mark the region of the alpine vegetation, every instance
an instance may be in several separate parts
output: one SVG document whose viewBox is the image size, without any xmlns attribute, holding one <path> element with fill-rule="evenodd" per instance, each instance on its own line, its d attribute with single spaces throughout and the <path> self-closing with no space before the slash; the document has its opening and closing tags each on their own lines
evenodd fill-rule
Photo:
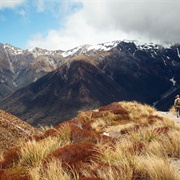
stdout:
<svg viewBox="0 0 180 180">
<path fill-rule="evenodd" d="M 17 138 L 16 144 L 3 151 L 0 155 L 0 179 L 5 180 L 48 180 L 52 179 L 71 180 L 137 180 L 143 179 L 154 180 L 168 179 L 175 180 L 179 180 L 180 176 L 178 169 L 174 162 L 180 159 L 180 141 L 178 137 L 180 136 L 180 126 L 173 120 L 159 114 L 157 110 L 145 104 L 141 104 L 135 101 L 131 102 L 120 101 L 112 103 L 106 106 L 102 106 L 97 109 L 81 112 L 73 119 L 61 123 L 53 127 L 40 128 L 34 133 L 23 138 Z"/>
</svg>

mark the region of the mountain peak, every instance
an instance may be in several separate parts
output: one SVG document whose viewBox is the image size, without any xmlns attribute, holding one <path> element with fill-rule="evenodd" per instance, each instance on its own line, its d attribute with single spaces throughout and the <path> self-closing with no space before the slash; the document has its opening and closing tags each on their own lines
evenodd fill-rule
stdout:
<svg viewBox="0 0 180 180">
<path fill-rule="evenodd" d="M 75 56 L 77 55 L 86 53 L 92 51 L 108 51 L 117 46 L 120 42 L 121 41 L 112 41 L 110 42 L 102 43 L 94 45 L 84 44 L 86 45 L 81 45 L 69 50 L 62 53 L 62 56 L 65 57 L 70 57 Z"/>
<path fill-rule="evenodd" d="M 47 55 L 53 55 L 57 52 L 55 51 L 53 51 L 49 50 L 36 47 L 29 49 L 28 51 L 33 54 L 33 55 L 36 59 L 38 56 Z"/>
<path fill-rule="evenodd" d="M 23 50 L 19 48 L 13 46 L 13 45 L 6 43 L 6 45 L 5 43 L 3 47 L 6 51 L 8 49 L 11 53 L 15 55 L 22 54 Z"/>
</svg>

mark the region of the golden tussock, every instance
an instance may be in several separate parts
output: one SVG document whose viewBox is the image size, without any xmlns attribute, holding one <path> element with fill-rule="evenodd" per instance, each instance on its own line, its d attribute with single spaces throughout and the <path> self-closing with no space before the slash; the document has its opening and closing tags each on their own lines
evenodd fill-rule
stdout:
<svg viewBox="0 0 180 180">
<path fill-rule="evenodd" d="M 180 159 L 180 131 L 180 127 L 172 119 L 159 115 L 157 111 L 152 107 L 135 102 L 126 102 L 116 102 L 92 111 L 81 112 L 76 118 L 62 123 L 54 127 L 48 127 L 42 128 L 38 133 L 32 134 L 21 141 L 17 147 L 10 148 L 0 154 L 0 179 L 27 180 L 48 180 L 52 179 L 71 180 L 139 180 L 143 179 L 155 180 L 176 180 L 180 179 L 180 175 L 176 167 L 169 161 L 172 159 Z"/>
</svg>

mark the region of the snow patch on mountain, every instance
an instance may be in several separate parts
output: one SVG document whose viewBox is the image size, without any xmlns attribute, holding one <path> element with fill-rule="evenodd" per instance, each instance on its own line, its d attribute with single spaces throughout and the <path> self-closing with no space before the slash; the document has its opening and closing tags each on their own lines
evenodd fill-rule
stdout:
<svg viewBox="0 0 180 180">
<path fill-rule="evenodd" d="M 167 66 L 166 62 L 164 58 L 162 58 L 163 61 L 165 66 Z"/>
<path fill-rule="evenodd" d="M 6 48 L 8 46 L 4 46 L 4 48 L 6 55 L 7 59 L 9 63 L 10 70 L 14 73 L 15 73 L 14 68 L 10 59 L 9 54 Z"/>
<path fill-rule="evenodd" d="M 5 44 L 4 47 L 5 50 L 9 49 L 7 50 L 12 51 L 10 52 L 14 55 L 18 55 L 23 53 L 23 50 L 19 48 L 17 48 L 9 44 Z"/>
<path fill-rule="evenodd" d="M 174 78 L 173 76 L 170 80 L 173 84 L 174 87 L 176 84 L 176 80 L 175 82 Z"/>
<path fill-rule="evenodd" d="M 55 53 L 55 51 L 50 51 L 45 49 L 41 49 L 36 47 L 34 48 L 32 48 L 28 50 L 29 52 L 33 54 L 34 58 L 37 58 L 38 56 L 47 55 L 54 55 Z"/>
<path fill-rule="evenodd" d="M 87 48 L 91 45 L 83 45 L 76 47 L 70 50 L 63 52 L 62 55 L 64 57 L 72 56 L 78 54 L 76 55 L 81 54 L 82 54 L 87 52 Z"/>
<path fill-rule="evenodd" d="M 139 50 L 146 50 L 146 51 L 154 49 L 154 50 L 158 50 L 164 48 L 164 49 L 168 49 L 172 47 L 172 44 L 167 44 L 169 43 L 165 44 L 160 44 L 162 45 L 155 43 L 151 42 L 147 43 L 141 41 L 135 40 L 123 40 L 122 42 L 130 43 L 134 43 Z M 158 52 L 154 51 L 155 54 L 158 54 L 156 53 Z"/>
<path fill-rule="evenodd" d="M 62 55 L 64 57 L 72 56 L 81 54 L 86 53 L 90 51 L 108 51 L 117 46 L 120 42 L 121 41 L 113 41 L 111 42 L 103 43 L 95 45 L 83 45 L 79 46 L 67 51 L 63 52 Z"/>
<path fill-rule="evenodd" d="M 104 51 L 108 51 L 117 46 L 120 42 L 121 41 L 111 41 L 113 42 L 109 42 L 95 45 L 91 46 L 87 49 L 88 51 L 93 50 Z"/>
<path fill-rule="evenodd" d="M 177 49 L 177 53 L 179 58 L 180 58 L 180 53 L 178 47 Z"/>
<path fill-rule="evenodd" d="M 173 59 L 172 61 L 172 65 L 175 66 L 176 64 L 176 63 Z"/>
</svg>

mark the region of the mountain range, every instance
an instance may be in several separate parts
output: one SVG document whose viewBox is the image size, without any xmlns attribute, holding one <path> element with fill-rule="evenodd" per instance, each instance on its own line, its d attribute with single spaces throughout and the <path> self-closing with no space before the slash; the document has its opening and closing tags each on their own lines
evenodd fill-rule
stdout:
<svg viewBox="0 0 180 180">
<path fill-rule="evenodd" d="M 62 50 L 53 51 L 37 48 L 29 50 L 22 50 L 11 45 L 7 44 L 0 44 L 0 95 L 1 101 L 0 108 L 11 113 L 35 126 L 42 125 L 55 125 L 62 121 L 73 118 L 81 111 L 94 108 L 114 102 L 121 101 L 136 101 L 154 106 L 160 110 L 168 110 L 173 104 L 175 95 L 180 92 L 180 45 L 177 44 L 169 46 L 165 46 L 154 44 L 140 44 L 135 41 L 114 41 L 95 45 L 83 45 L 67 51 L 60 51 Z"/>
</svg>

